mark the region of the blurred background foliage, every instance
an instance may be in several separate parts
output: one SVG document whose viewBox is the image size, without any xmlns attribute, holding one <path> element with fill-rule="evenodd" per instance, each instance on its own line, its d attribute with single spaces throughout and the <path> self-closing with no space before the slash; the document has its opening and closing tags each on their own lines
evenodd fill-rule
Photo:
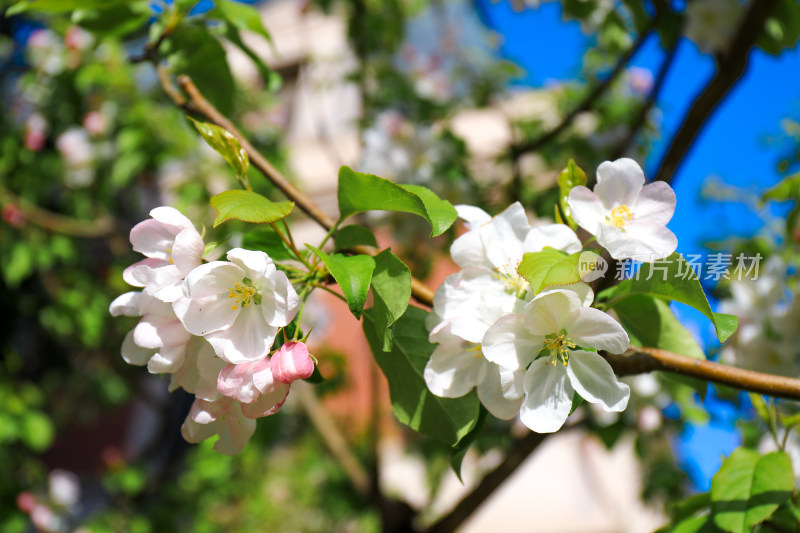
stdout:
<svg viewBox="0 0 800 533">
<path fill-rule="evenodd" d="M 119 356 L 120 341 L 133 322 L 109 317 L 109 302 L 126 289 L 120 272 L 136 259 L 127 242 L 128 231 L 155 205 L 173 205 L 195 221 L 211 222 L 207 198 L 236 184 L 225 164 L 203 144 L 179 107 L 165 95 L 153 62 L 168 65 L 169 75 L 188 74 L 214 105 L 238 124 L 267 159 L 284 171 L 290 171 L 284 128 L 296 78 L 291 69 L 272 64 L 242 35 L 259 33 L 267 47 L 270 36 L 252 12 L 228 1 L 91 2 L 40 0 L 5 4 L 0 23 L 0 86 L 5 112 L 0 113 L 0 314 L 0 531 L 46 531 L 379 531 L 382 514 L 351 491 L 345 476 L 299 413 L 284 413 L 261 422 L 252 443 L 236 458 L 218 455 L 207 442 L 193 448 L 182 441 L 178 430 L 192 399 L 182 394 L 167 395 L 164 381 L 125 364 Z M 574 79 L 543 87 L 531 101 L 515 90 L 524 70 L 497 52 L 503 38 L 478 17 L 486 3 L 412 0 L 318 0 L 296 3 L 296 11 L 341 15 L 352 54 L 342 76 L 359 89 L 359 170 L 430 187 L 453 203 L 471 203 L 495 212 L 517 199 L 538 216 L 550 219 L 558 191 L 555 176 L 571 157 L 584 169 L 594 169 L 601 161 L 625 155 L 643 159 L 659 137 L 658 95 L 679 41 L 696 29 L 695 2 L 574 0 L 560 2 L 564 19 L 578 22 L 590 41 Z M 687 423 L 709 421 L 694 383 L 646 376 L 633 379 L 632 407 L 616 419 L 587 409 L 585 426 L 609 448 L 633 429 L 643 468 L 643 497 L 659 505 L 676 501 L 693 490 L 671 444 Z M 383 219 L 399 252 L 419 275 L 430 273 L 452 235 L 433 241 L 421 238 L 427 228 L 389 217 Z M 753 43 L 773 55 L 795 47 L 800 30 L 800 14 L 795 0 L 780 0 Z M 508 131 L 498 149 L 481 150 L 458 118 L 483 110 Z M 431 494 L 449 467 L 448 449 L 397 429 L 410 451 L 428 458 Z M 797 210 L 772 240 L 738 243 L 742 249 L 781 253 L 788 264 L 797 264 Z M 650 34 L 656 34 L 665 52 L 660 71 L 626 68 L 626 61 Z M 788 141 L 775 156 L 776 177 L 798 171 L 798 123 L 789 119 L 783 124 Z M 509 423 L 491 420 L 475 442 L 482 454 L 510 447 Z M 740 403 L 746 420 L 742 433 L 755 446 L 765 427 L 746 398 L 724 389 L 718 396 Z M 323 398 L 346 387 L 347 357 L 330 353 L 328 380 L 318 389 Z M 700 34 L 729 36 L 741 22 L 720 2 L 715 27 L 701 26 Z M 703 44 L 721 69 L 734 60 L 730 38 Z M 242 79 L 228 63 L 231 47 L 251 60 L 258 76 Z M 352 430 L 355 452 L 367 463 L 374 460 L 365 431 Z M 207 229 L 206 241 L 235 241 L 242 227 Z M 512 1 L 518 13 L 537 8 L 539 2 Z M 278 197 L 265 180 L 251 180 L 258 191 Z M 774 199 L 795 200 L 795 188 Z"/>
</svg>

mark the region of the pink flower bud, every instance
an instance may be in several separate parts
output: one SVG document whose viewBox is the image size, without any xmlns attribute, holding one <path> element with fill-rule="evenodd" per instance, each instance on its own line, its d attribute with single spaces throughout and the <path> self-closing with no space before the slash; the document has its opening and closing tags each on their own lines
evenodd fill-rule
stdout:
<svg viewBox="0 0 800 533">
<path fill-rule="evenodd" d="M 310 356 L 309 350 L 305 344 L 301 342 L 286 342 L 271 358 L 270 363 L 270 367 L 274 376 L 277 380 L 288 384 L 299 379 L 305 379 L 311 376 L 314 370 L 314 364 Z"/>
<path fill-rule="evenodd" d="M 19 509 L 25 513 L 30 514 L 33 510 L 37 504 L 35 496 L 31 493 L 27 491 L 22 491 L 17 497 L 16 502 Z"/>
</svg>

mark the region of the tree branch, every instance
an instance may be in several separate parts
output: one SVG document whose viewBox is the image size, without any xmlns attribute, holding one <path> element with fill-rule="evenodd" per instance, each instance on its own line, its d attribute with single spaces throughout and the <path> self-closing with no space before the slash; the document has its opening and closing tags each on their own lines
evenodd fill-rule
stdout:
<svg viewBox="0 0 800 533">
<path fill-rule="evenodd" d="M 667 182 L 672 181 L 679 167 L 705 123 L 739 80 L 745 71 L 749 53 L 762 33 L 766 20 L 776 5 L 777 0 L 754 0 L 742 18 L 742 22 L 726 54 L 719 59 L 716 72 L 693 102 L 671 142 L 662 160 L 654 179 Z"/>
<path fill-rule="evenodd" d="M 649 25 L 638 37 L 632 46 L 621 56 L 608 76 L 594 86 L 578 105 L 569 112 L 556 127 L 536 139 L 518 143 L 512 144 L 510 151 L 512 158 L 516 159 L 525 153 L 532 152 L 537 150 L 555 138 L 572 124 L 579 114 L 592 108 L 597 99 L 601 97 L 621 73 L 628 62 L 639 50 L 652 30 L 656 26 L 659 19 L 660 10 L 651 20 Z"/>
<path fill-rule="evenodd" d="M 7 190 L 0 188 L 0 201 L 16 205 L 24 215 L 27 221 L 55 233 L 84 238 L 97 238 L 111 236 L 115 231 L 114 220 L 106 215 L 93 220 L 85 220 L 77 219 L 43 209 L 21 197 L 15 195 Z"/>
</svg>

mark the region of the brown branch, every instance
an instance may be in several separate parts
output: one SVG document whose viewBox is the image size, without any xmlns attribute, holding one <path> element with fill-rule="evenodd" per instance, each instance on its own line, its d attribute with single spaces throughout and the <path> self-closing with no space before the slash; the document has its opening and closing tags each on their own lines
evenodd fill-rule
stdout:
<svg viewBox="0 0 800 533">
<path fill-rule="evenodd" d="M 4 189 L 0 189 L 0 202 L 13 204 L 20 209 L 26 220 L 49 231 L 80 238 L 97 238 L 111 236 L 115 231 L 114 220 L 106 215 L 93 220 L 85 220 L 77 219 L 49 211 L 39 207 L 33 203 Z"/>
<path fill-rule="evenodd" d="M 635 347 L 630 350 L 631 355 L 618 355 L 602 354 L 609 362 L 617 375 L 639 374 L 656 370 L 663 370 L 765 395 L 794 400 L 800 400 L 800 379 L 763 373 L 685 356 L 654 348 Z"/>
<path fill-rule="evenodd" d="M 716 72 L 696 98 L 684 118 L 679 129 L 673 137 L 654 178 L 669 183 L 674 177 L 678 169 L 694 142 L 697 136 L 716 109 L 740 79 L 746 69 L 749 52 L 755 45 L 758 38 L 762 35 L 765 22 L 777 3 L 777 0 L 754 0 L 742 18 L 742 22 L 726 54 L 719 59 Z"/>
<path fill-rule="evenodd" d="M 366 500 L 371 497 L 371 483 L 369 475 L 362 466 L 358 459 L 351 450 L 346 440 L 321 405 L 312 388 L 309 384 L 301 380 L 293 383 L 293 391 L 309 420 L 315 428 L 326 446 L 342 467 L 351 483 L 361 497 Z"/>
<path fill-rule="evenodd" d="M 454 531 L 466 521 L 494 492 L 498 487 L 508 479 L 548 435 L 531 432 L 515 443 L 501 464 L 483 478 L 477 486 L 466 496 L 445 516 L 425 530 L 424 533 L 449 533 Z"/>
<path fill-rule="evenodd" d="M 631 47 L 621 56 L 608 76 L 594 86 L 578 105 L 569 112 L 556 127 L 536 139 L 513 144 L 510 149 L 511 157 L 515 159 L 526 153 L 535 151 L 555 138 L 572 124 L 579 114 L 592 108 L 594 104 L 606 91 L 621 73 L 628 62 L 639 50 L 660 18 L 659 12 L 652 18 L 649 25 L 638 37 Z"/>
</svg>

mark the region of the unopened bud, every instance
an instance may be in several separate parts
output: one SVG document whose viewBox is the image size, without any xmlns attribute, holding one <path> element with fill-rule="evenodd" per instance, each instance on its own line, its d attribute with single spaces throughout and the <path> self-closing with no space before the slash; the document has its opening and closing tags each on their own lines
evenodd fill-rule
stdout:
<svg viewBox="0 0 800 533">
<path fill-rule="evenodd" d="M 305 379 L 311 376 L 314 370 L 314 364 L 310 356 L 309 350 L 305 344 L 301 342 L 286 342 L 271 358 L 270 363 L 270 367 L 275 379 L 288 384 L 299 379 Z"/>
</svg>

